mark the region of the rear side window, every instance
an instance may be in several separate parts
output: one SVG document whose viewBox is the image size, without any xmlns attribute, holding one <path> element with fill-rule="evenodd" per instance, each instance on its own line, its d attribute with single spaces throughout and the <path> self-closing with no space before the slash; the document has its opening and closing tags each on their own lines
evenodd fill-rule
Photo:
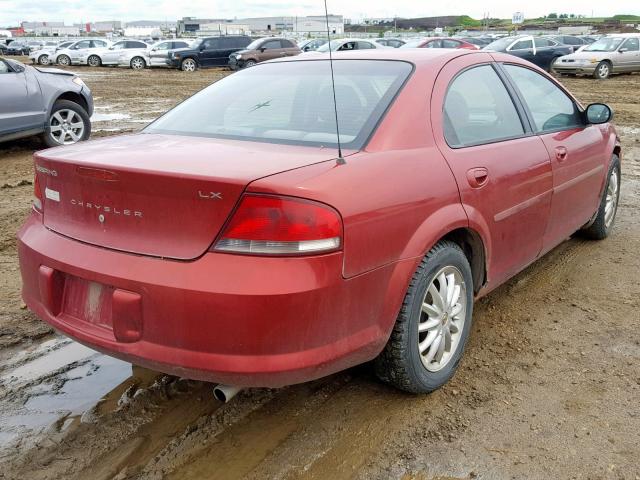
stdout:
<svg viewBox="0 0 640 480">
<path fill-rule="evenodd" d="M 625 43 L 623 44 L 621 48 L 625 48 L 629 51 L 638 51 L 639 49 L 639 45 L 640 43 L 638 38 L 629 38 L 631 39 L 627 39 Z"/>
<path fill-rule="evenodd" d="M 357 44 L 357 49 L 361 50 L 366 49 L 373 49 L 375 48 L 371 43 L 362 41 L 358 41 Z"/>
<path fill-rule="evenodd" d="M 179 105 L 144 130 L 150 133 L 164 133 L 315 146 L 337 146 L 337 141 L 330 64 L 325 60 L 263 64 L 231 75 L 217 82 Z M 384 112 L 412 70 L 410 63 L 395 61 L 333 60 L 341 143 L 347 149 L 361 149 Z"/>
<path fill-rule="evenodd" d="M 504 65 L 506 70 L 519 90 L 533 117 L 536 132 L 545 132 L 573 128 L 583 125 L 582 117 L 573 100 L 569 97 L 551 81 L 540 74 L 527 68 L 514 65 Z"/>
<path fill-rule="evenodd" d="M 443 120 L 445 139 L 450 147 L 461 147 L 486 143 L 517 137 L 525 133 L 520 118 L 508 92 L 498 75 L 490 65 L 482 65 L 465 71 L 456 77 L 450 85 L 445 98 Z"/>
<path fill-rule="evenodd" d="M 294 48 L 294 47 L 293 43 L 288 40 L 284 39 L 280 40 L 280 41 L 283 48 Z"/>
<path fill-rule="evenodd" d="M 442 42 L 439 40 L 434 40 L 429 42 L 423 47 L 426 48 L 441 48 Z"/>
<path fill-rule="evenodd" d="M 446 39 L 448 40 L 442 40 L 442 48 L 458 48 L 460 44 L 460 42 L 454 40 L 450 40 Z"/>
</svg>

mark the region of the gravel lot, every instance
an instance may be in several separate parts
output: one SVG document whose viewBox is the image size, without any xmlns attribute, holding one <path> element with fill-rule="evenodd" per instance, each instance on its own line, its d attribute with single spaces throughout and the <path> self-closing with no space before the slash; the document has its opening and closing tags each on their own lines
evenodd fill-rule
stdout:
<svg viewBox="0 0 640 480">
<path fill-rule="evenodd" d="M 477 304 L 470 343 L 457 375 L 444 389 L 427 396 L 409 396 L 377 383 L 367 365 L 317 381 L 277 390 L 256 389 L 244 392 L 225 406 L 212 399 L 211 385 L 160 375 L 99 354 L 58 335 L 27 311 L 22 303 L 14 233 L 29 212 L 32 195 L 32 153 L 43 146 L 33 138 L 0 145 L 0 478 L 157 479 L 161 478 L 398 479 L 570 479 L 640 479 L 640 207 L 640 75 L 626 75 L 599 82 L 591 79 L 561 79 L 583 102 L 604 101 L 613 106 L 623 143 L 623 184 L 617 226 L 612 236 L 601 243 L 572 238 Z M 165 70 L 135 72 L 127 69 L 75 67 L 95 95 L 94 137 L 134 131 L 194 92 L 227 74 L 224 70 L 206 70 L 190 74 Z"/>
</svg>

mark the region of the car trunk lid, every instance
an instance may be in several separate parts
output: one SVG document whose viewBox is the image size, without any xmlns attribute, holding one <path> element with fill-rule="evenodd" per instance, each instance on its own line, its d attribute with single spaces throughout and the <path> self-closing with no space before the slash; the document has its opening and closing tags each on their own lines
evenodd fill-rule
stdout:
<svg viewBox="0 0 640 480">
<path fill-rule="evenodd" d="M 248 183 L 259 178 L 334 158 L 336 152 L 318 147 L 288 146 L 254 142 L 155 134 L 140 134 L 106 139 L 46 150 L 35 155 L 36 173 L 44 200 L 44 224 L 53 231 L 84 242 L 132 253 L 185 260 L 198 257 L 208 249 L 226 221 Z"/>
</svg>

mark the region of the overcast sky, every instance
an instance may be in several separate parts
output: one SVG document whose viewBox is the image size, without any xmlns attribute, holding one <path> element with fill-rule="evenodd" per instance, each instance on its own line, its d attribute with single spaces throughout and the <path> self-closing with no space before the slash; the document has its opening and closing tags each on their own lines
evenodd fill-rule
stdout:
<svg viewBox="0 0 640 480">
<path fill-rule="evenodd" d="M 64 21 L 68 23 L 104 20 L 175 20 L 184 16 L 193 16 L 205 18 L 227 18 L 261 16 L 323 14 L 323 0 L 282 1 L 256 0 L 127 0 L 0 0 L 0 25 L 15 25 L 22 21 Z M 550 12 L 603 16 L 623 13 L 640 15 L 640 0 L 617 0 L 613 1 L 591 0 L 539 0 L 528 2 L 489 0 L 458 0 L 454 2 L 434 2 L 423 0 L 354 0 L 346 1 L 328 0 L 330 13 L 343 14 L 346 18 L 379 17 L 410 17 L 467 14 L 476 18 L 482 18 L 484 12 L 489 12 L 492 17 L 510 18 L 514 11 L 523 11 L 526 18 L 542 16 Z"/>
</svg>

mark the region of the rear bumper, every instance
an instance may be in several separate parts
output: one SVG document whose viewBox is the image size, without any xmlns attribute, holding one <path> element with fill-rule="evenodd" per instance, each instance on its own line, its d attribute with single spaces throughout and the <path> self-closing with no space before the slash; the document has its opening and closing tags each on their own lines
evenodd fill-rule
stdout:
<svg viewBox="0 0 640 480">
<path fill-rule="evenodd" d="M 18 245 L 25 303 L 37 316 L 68 336 L 105 353 L 152 369 L 184 377 L 242 386 L 280 386 L 315 379 L 372 359 L 383 349 L 398 311 L 414 261 L 409 260 L 386 266 L 348 280 L 342 277 L 342 252 L 303 258 L 267 258 L 211 253 L 191 262 L 172 261 L 123 253 L 81 243 L 52 232 L 44 227 L 38 214 L 34 213 L 19 231 Z M 100 323 L 90 323 L 71 314 L 86 308 L 83 304 L 66 307 L 74 293 L 70 278 L 77 278 L 107 286 L 114 296 Z M 90 305 L 91 300 L 84 297 L 76 300 Z"/>
</svg>

